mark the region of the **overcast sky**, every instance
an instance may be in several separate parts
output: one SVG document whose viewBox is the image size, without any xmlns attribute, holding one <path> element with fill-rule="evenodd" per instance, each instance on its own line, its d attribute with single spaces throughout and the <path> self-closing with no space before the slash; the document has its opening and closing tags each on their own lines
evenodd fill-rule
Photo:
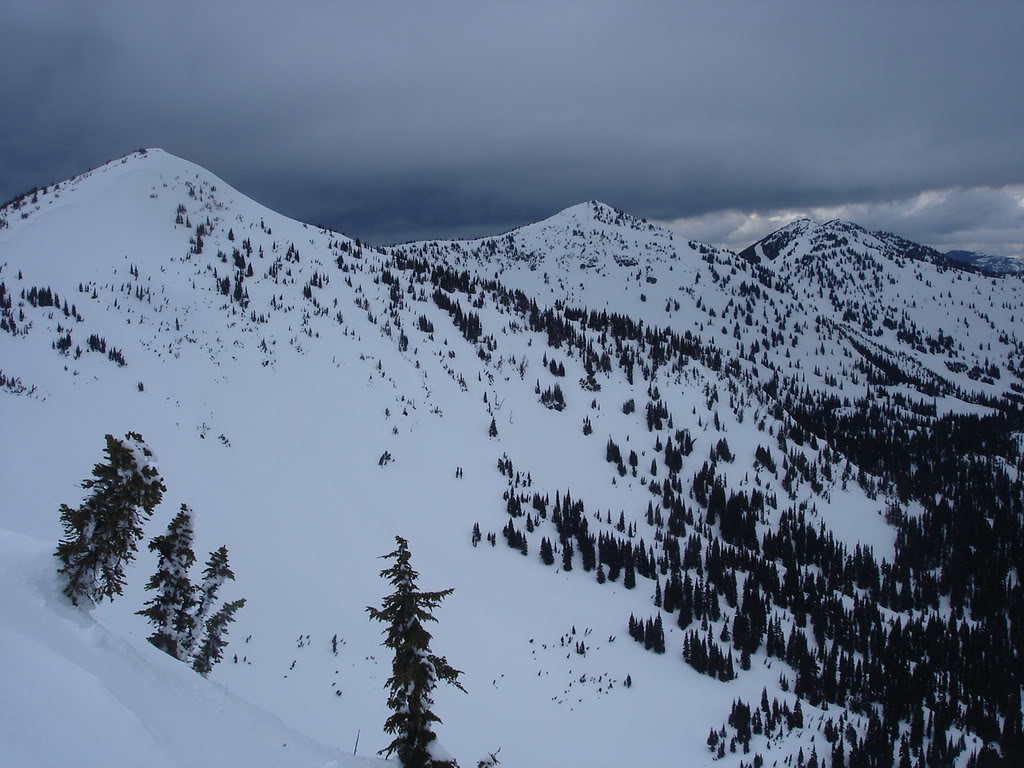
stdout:
<svg viewBox="0 0 1024 768">
<path fill-rule="evenodd" d="M 591 198 L 670 225 L 692 238 L 741 247 L 797 215 L 848 217 L 870 228 L 886 228 L 941 248 L 964 247 L 1024 256 L 1024 6 L 1023 2 L 641 2 L 512 2 L 421 0 L 414 2 L 296 2 L 34 0 L 0 3 L 0 199 L 77 173 L 142 146 L 157 146 L 201 164 L 258 201 L 287 214 L 376 242 L 497 233 Z"/>
</svg>

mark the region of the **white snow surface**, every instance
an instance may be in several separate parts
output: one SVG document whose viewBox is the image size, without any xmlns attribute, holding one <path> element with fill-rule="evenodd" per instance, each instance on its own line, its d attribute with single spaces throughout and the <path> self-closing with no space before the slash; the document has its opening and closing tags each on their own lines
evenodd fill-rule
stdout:
<svg viewBox="0 0 1024 768">
<path fill-rule="evenodd" d="M 422 590 L 456 589 L 437 611 L 432 650 L 462 671 L 467 694 L 444 687 L 435 692 L 440 742 L 465 765 L 499 748 L 502 766 L 735 765 L 753 755 L 731 754 L 714 763 L 703 742 L 710 728 L 721 727 L 735 698 L 757 701 L 762 691 L 794 703 L 778 686 L 781 665 L 758 652 L 750 669 L 728 684 L 698 675 L 679 658 L 683 634 L 667 619 L 665 656 L 645 652 L 626 633 L 627 618 L 654 616 L 654 582 L 596 584 L 592 574 L 539 564 L 540 536 L 558 540 L 550 521 L 539 523 L 525 558 L 502 541 L 508 480 L 495 466 L 506 455 L 534 485 L 517 491 L 583 498 L 595 532 L 623 512 L 649 546 L 658 543 L 643 518 L 650 496 L 643 476 L 619 478 L 603 456 L 609 435 L 649 468 L 655 439 L 643 423 L 648 381 L 601 374 L 601 393 L 581 390 L 582 363 L 513 324 L 488 297 L 474 310 L 499 346 L 485 362 L 433 302 L 408 293 L 409 273 L 396 272 L 405 304 L 395 311 L 380 272 L 388 257 L 338 235 L 282 217 L 240 194 L 196 165 L 152 149 L 50 188 L 34 203 L 0 212 L 0 279 L 18 304 L 22 290 L 50 286 L 83 317 L 80 323 L 57 308 L 24 306 L 26 335 L 0 334 L 0 371 L 23 385 L 0 392 L 3 478 L 0 653 L 6 683 L 0 697 L 0 739 L 18 765 L 211 765 L 350 766 L 373 754 L 391 740 L 383 731 L 390 659 L 365 611 L 389 591 L 378 575 L 398 533 L 409 540 Z M 158 456 L 167 494 L 147 528 L 147 539 L 162 532 L 183 501 L 193 508 L 197 554 L 227 544 L 236 577 L 220 599 L 248 599 L 231 628 L 224 659 L 207 681 L 145 643 L 150 628 L 139 615 L 156 558 L 142 546 L 122 598 L 84 615 L 61 602 L 51 553 L 60 534 L 57 509 L 83 498 L 78 484 L 102 457 L 103 435 L 139 431 Z M 747 352 L 752 338 L 734 297 L 739 282 L 755 282 L 737 255 L 673 239 L 671 234 L 597 203 L 586 203 L 499 239 L 486 259 L 478 241 L 405 246 L 523 290 L 547 307 L 557 301 L 624 313 Z M 956 334 L 968 367 L 987 357 L 1006 368 L 1021 297 L 1021 284 L 880 258 L 878 288 L 861 283 L 858 301 L 909 311 L 922 329 Z M 831 225 L 806 225 L 775 267 L 778 282 L 752 310 L 754 330 L 787 316 L 787 341 L 763 354 L 816 389 L 863 394 L 851 373 L 843 334 L 827 345 L 813 333 L 815 314 L 835 318 L 826 290 L 797 278 L 818 268 L 806 259 Z M 682 472 L 691 478 L 718 439 L 726 435 L 737 460 L 727 468 L 730 488 L 783 494 L 778 478 L 752 466 L 755 447 L 764 443 L 782 464 L 773 437 L 758 427 L 771 416 L 756 400 L 737 404 L 716 373 L 692 362 L 683 374 L 657 373 L 664 402 L 697 443 Z M 882 517 L 886 499 L 871 499 L 854 483 L 843 489 L 837 475 L 821 496 L 799 488 L 796 499 L 843 543 L 870 545 L 878 557 L 892 557 L 894 535 Z M 822 713 L 803 702 L 807 728 L 773 744 L 751 744 L 771 760 L 828 748 L 817 728 Z M 246 309 L 219 292 L 216 280 L 233 276 L 232 249 L 252 244 Z M 541 355 L 564 362 L 567 409 L 559 414 L 538 404 L 533 384 L 554 384 Z M 924 352 L 918 364 L 970 392 L 1000 392 L 1006 380 L 991 385 L 945 368 L 946 354 Z M 86 346 L 94 332 L 125 354 L 124 368 Z M 939 411 L 985 409 L 951 394 L 935 398 Z M 893 329 L 876 336 L 854 326 L 845 333 L 900 349 Z M 469 544 L 473 522 L 498 535 L 498 547 Z M 884 246 L 862 230 L 843 233 L 860 248 Z M 197 224 L 210 220 L 202 254 L 190 252 Z M 844 257 L 824 267 L 856 278 L 858 266 Z M 71 351 L 62 355 L 52 344 L 70 330 Z M 421 314 L 434 324 L 432 335 L 416 328 Z M 621 404 L 633 396 L 638 413 L 623 414 Z M 181 204 L 192 228 L 174 223 Z M 583 417 L 593 420 L 593 435 L 581 434 Z M 493 415 L 499 437 L 486 436 Z"/>
<path fill-rule="evenodd" d="M 142 641 L 113 633 L 89 613 L 72 607 L 65 601 L 55 574 L 51 543 L 0 529 L 0 614 L 0 658 L 4 658 L 4 686 L 0 701 L 0 740 L 3 766 L 34 768 L 145 766 L 149 768 L 221 768 L 227 765 L 309 768 L 352 768 L 392 764 L 383 760 L 353 757 L 342 750 L 321 745 L 284 724 L 280 719 L 240 699 L 222 685 L 204 680 L 187 667 Z"/>
</svg>

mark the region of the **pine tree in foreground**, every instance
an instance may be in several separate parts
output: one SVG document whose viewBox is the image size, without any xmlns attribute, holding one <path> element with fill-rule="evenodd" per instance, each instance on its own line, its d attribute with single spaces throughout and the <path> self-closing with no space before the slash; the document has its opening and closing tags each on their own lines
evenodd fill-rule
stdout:
<svg viewBox="0 0 1024 768">
<path fill-rule="evenodd" d="M 196 619 L 192 612 L 196 602 L 194 595 L 195 591 L 188 574 L 195 561 L 192 545 L 194 536 L 192 514 L 188 506 L 182 504 L 179 512 L 171 522 L 165 534 L 154 538 L 149 545 L 149 549 L 159 554 L 158 569 L 146 585 L 146 590 L 153 590 L 157 593 L 146 603 L 147 608 L 136 613 L 147 617 L 156 629 L 148 639 L 153 645 L 180 660 L 186 660 L 191 649 L 196 628 Z"/>
<path fill-rule="evenodd" d="M 436 737 L 432 730 L 433 724 L 442 722 L 431 710 L 433 704 L 432 691 L 438 682 L 445 682 L 465 691 L 458 679 L 461 672 L 450 666 L 446 659 L 430 653 L 431 636 L 424 624 L 437 619 L 430 613 L 454 590 L 450 589 L 434 592 L 419 592 L 416 584 L 419 574 L 410 566 L 411 554 L 406 540 L 396 535 L 397 549 L 382 557 L 396 562 L 380 573 L 396 590 L 385 598 L 381 608 L 367 607 L 371 619 L 386 624 L 384 645 L 394 651 L 391 677 L 387 681 L 389 692 L 388 705 L 392 712 L 385 724 L 385 732 L 396 735 L 392 742 L 379 752 L 389 757 L 396 750 L 404 768 L 424 768 L 428 766 L 454 765 L 454 762 L 435 761 L 431 756 L 431 744 Z"/>
<path fill-rule="evenodd" d="M 216 600 L 220 587 L 228 580 L 235 580 L 235 575 L 228 564 L 228 549 L 223 546 L 210 554 L 203 575 L 203 582 L 197 589 L 198 594 L 194 616 L 196 633 L 202 631 L 203 635 L 199 641 L 192 660 L 193 669 L 205 677 L 222 658 L 223 650 L 227 643 L 224 639 L 228 624 L 234 621 L 234 614 L 246 603 L 244 598 L 225 604 L 210 617 L 206 618 Z"/>
<path fill-rule="evenodd" d="M 134 558 L 138 542 L 143 536 L 142 525 L 151 515 L 166 490 L 158 470 L 153 462 L 154 455 L 138 433 L 128 432 L 123 440 L 106 435 L 106 461 L 96 464 L 91 477 L 82 482 L 82 487 L 92 492 L 77 510 L 65 504 L 61 506 L 61 517 L 64 533 L 55 553 L 63 565 L 57 570 L 65 579 L 64 592 L 75 606 L 82 599 L 94 604 L 123 592 L 125 566 Z"/>
<path fill-rule="evenodd" d="M 197 595 L 195 603 L 194 622 L 195 633 L 201 632 L 204 626 L 208 615 L 217 598 L 220 589 L 226 581 L 235 579 L 235 575 L 229 566 L 227 546 L 223 546 L 210 554 L 203 572 L 203 583 L 196 589 Z M 190 643 L 190 647 L 196 645 L 194 636 Z"/>
<path fill-rule="evenodd" d="M 155 595 L 138 614 L 146 616 L 154 626 L 154 632 L 148 639 L 154 646 L 180 660 L 191 664 L 194 670 L 205 677 L 222 658 L 227 627 L 234 619 L 234 615 L 245 603 L 244 598 L 227 603 L 209 617 L 222 585 L 235 577 L 228 563 L 228 550 L 223 546 L 211 553 L 203 573 L 203 583 L 197 586 L 190 581 L 189 572 L 195 561 L 192 545 L 194 533 L 192 511 L 183 503 L 178 514 L 171 522 L 165 534 L 154 538 L 148 547 L 160 555 L 157 571 L 151 578 L 145 589 L 157 591 Z"/>
</svg>

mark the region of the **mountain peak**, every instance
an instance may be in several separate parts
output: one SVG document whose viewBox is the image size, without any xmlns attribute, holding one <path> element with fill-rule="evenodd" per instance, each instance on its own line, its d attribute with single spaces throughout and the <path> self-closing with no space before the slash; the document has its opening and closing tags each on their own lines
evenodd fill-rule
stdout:
<svg viewBox="0 0 1024 768">
<path fill-rule="evenodd" d="M 739 253 L 741 257 L 752 263 L 759 264 L 764 260 L 775 262 L 780 256 L 834 253 L 838 249 L 854 244 L 861 248 L 883 252 L 886 258 L 901 257 L 917 261 L 926 261 L 943 266 L 958 266 L 955 261 L 945 257 L 934 249 L 888 232 L 871 232 L 855 222 L 836 218 L 820 222 L 804 217 L 795 220 L 772 232 Z"/>
<path fill-rule="evenodd" d="M 818 226 L 814 221 L 808 218 L 799 218 L 774 231 L 755 243 L 740 251 L 738 255 L 745 260 L 755 263 L 761 263 L 763 258 L 773 262 L 785 248 L 797 239 Z"/>
<path fill-rule="evenodd" d="M 577 220 L 598 222 L 607 226 L 625 227 L 630 229 L 639 230 L 653 229 L 654 225 L 649 224 L 646 219 L 635 216 L 613 206 L 597 200 L 589 200 L 566 208 L 545 221 L 552 221 L 562 218 L 572 218 Z"/>
</svg>

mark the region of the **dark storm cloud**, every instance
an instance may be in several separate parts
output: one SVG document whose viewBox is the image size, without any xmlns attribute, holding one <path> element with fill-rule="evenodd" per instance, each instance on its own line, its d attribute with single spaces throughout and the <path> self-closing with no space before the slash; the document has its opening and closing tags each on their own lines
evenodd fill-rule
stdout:
<svg viewBox="0 0 1024 768">
<path fill-rule="evenodd" d="M 1019 96 L 1024 57 L 1018 38 L 1024 17 L 1021 3 L 790 3 L 314 2 L 6 2 L 0 10 L 0 96 L 7 116 L 0 123 L 0 200 L 142 146 L 159 146 L 206 166 L 243 191 L 278 210 L 376 241 L 496 232 L 593 197 L 651 218 L 674 219 L 725 210 L 762 211 L 906 199 L 928 189 L 1005 185 L 1024 181 L 1024 100 Z"/>
</svg>

